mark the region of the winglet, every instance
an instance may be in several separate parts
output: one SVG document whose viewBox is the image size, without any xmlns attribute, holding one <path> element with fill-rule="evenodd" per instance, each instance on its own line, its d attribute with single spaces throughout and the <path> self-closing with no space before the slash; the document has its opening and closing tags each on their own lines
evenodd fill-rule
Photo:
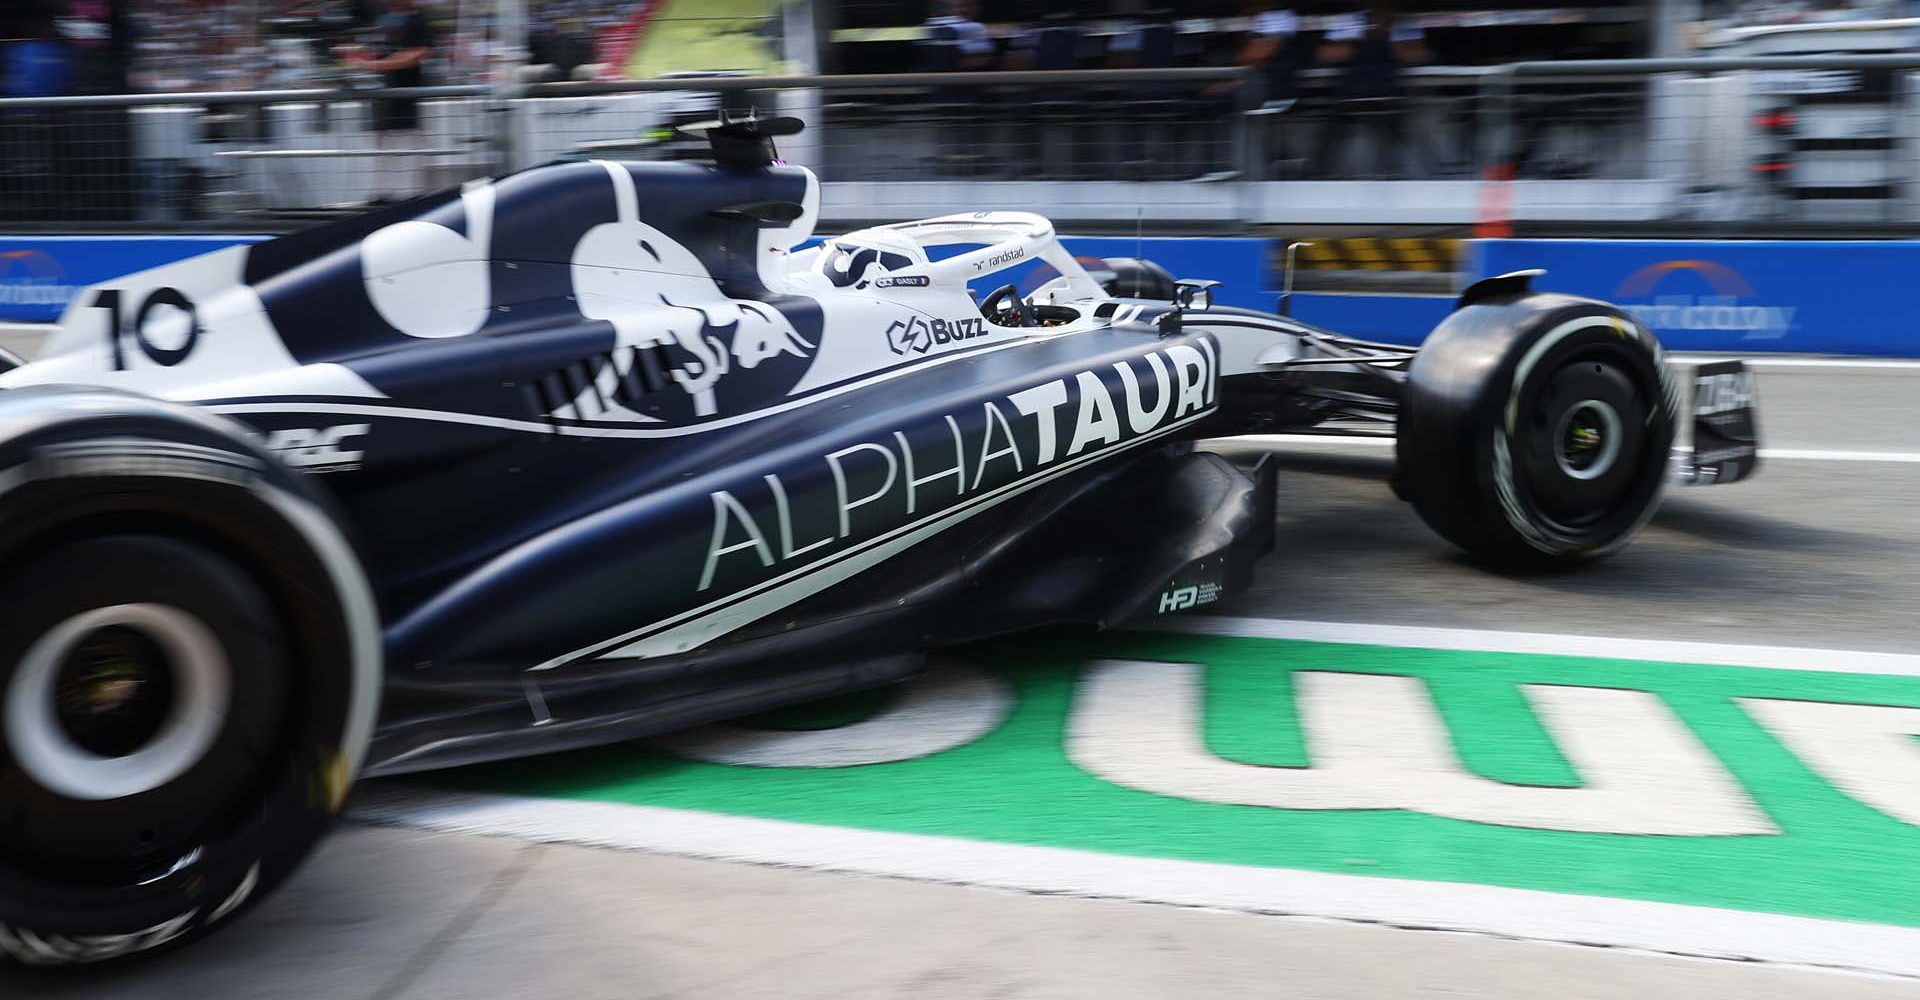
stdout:
<svg viewBox="0 0 1920 1000">
<path fill-rule="evenodd" d="M 1524 295 L 1530 292 L 1532 281 L 1547 272 L 1543 269 L 1527 269 L 1507 273 L 1477 281 L 1464 290 L 1457 300 L 1455 308 L 1459 309 L 1480 302 L 1503 297 Z"/>
<path fill-rule="evenodd" d="M 773 138 L 798 134 L 805 126 L 800 118 L 784 116 L 762 118 L 754 114 L 743 117 L 731 117 L 724 114 L 721 118 L 682 126 L 680 132 L 704 137 L 708 141 L 716 163 L 722 166 L 753 168 L 769 166 L 777 159 Z"/>
</svg>

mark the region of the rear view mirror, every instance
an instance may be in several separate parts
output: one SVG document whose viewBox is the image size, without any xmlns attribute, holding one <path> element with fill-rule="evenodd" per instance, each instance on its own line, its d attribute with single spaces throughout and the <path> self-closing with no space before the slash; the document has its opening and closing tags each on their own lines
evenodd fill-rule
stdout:
<svg viewBox="0 0 1920 1000">
<path fill-rule="evenodd" d="M 1183 279 L 1176 281 L 1174 302 L 1181 310 L 1206 311 L 1211 308 L 1213 289 L 1221 284 L 1219 281 L 1205 280 Z"/>
<path fill-rule="evenodd" d="M 804 207 L 798 203 L 782 201 L 770 201 L 721 207 L 710 211 L 711 215 L 726 219 L 743 219 L 766 223 L 789 224 L 804 215 Z"/>
</svg>

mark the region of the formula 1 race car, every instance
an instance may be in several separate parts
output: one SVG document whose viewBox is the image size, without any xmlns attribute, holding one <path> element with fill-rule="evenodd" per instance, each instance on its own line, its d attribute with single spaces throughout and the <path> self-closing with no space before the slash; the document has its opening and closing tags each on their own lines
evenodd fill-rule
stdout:
<svg viewBox="0 0 1920 1000">
<path fill-rule="evenodd" d="M 709 123 L 714 163 L 555 163 L 247 247 L 227 249 L 85 290 L 42 357 L 0 376 L 0 953 L 27 964 L 75 964 L 147 954 L 225 924 L 283 880 L 337 816 L 357 778 L 596 745 L 897 680 L 920 670 L 927 650 L 1054 623 L 1115 626 L 1226 600 L 1271 545 L 1275 471 L 1193 448 L 1196 439 L 1266 430 L 1398 435 L 1395 489 L 1441 534 L 1493 565 L 1542 567 L 1576 562 L 1619 549 L 1650 516 L 1670 467 L 1682 396 L 1649 331 L 1604 303 L 1530 291 L 1527 274 L 1476 283 L 1420 349 L 1359 342 L 1274 314 L 1211 306 L 1212 281 L 1172 281 L 1137 261 L 1109 267 L 1126 298 L 1101 285 L 1035 214 L 980 212 L 862 230 L 811 245 L 820 187 L 812 173 L 774 161 L 772 140 L 799 128 L 791 118 Z M 1699 375 L 1690 481 L 1734 481 L 1755 468 L 1751 382 L 1725 366 Z"/>
</svg>

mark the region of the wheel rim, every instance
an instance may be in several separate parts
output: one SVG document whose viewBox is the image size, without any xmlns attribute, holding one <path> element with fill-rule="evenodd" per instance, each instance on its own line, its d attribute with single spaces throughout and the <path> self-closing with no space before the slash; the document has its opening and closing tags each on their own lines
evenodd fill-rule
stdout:
<svg viewBox="0 0 1920 1000">
<path fill-rule="evenodd" d="M 1526 491 L 1539 514 L 1560 531 L 1575 533 L 1608 521 L 1645 478 L 1643 467 L 1648 447 L 1644 432 L 1651 404 L 1644 388 L 1607 352 L 1587 352 L 1556 367 L 1528 397 L 1522 407 L 1531 414 L 1522 432 L 1521 453 L 1526 456 Z"/>
<path fill-rule="evenodd" d="M 99 802 L 153 791 L 181 777 L 200 761 L 224 728 L 230 704 L 232 678 L 226 655 L 214 633 L 196 617 L 164 604 L 140 603 L 92 609 L 60 621 L 27 648 L 6 694 L 6 738 L 13 758 L 28 778 L 55 793 L 75 800 Z"/>
<path fill-rule="evenodd" d="M 1620 415 L 1614 407 L 1603 400 L 1589 399 L 1581 401 L 1564 413 L 1554 434 L 1556 463 L 1562 473 L 1573 479 L 1587 481 L 1598 479 L 1612 470 L 1620 454 L 1623 431 Z"/>
</svg>

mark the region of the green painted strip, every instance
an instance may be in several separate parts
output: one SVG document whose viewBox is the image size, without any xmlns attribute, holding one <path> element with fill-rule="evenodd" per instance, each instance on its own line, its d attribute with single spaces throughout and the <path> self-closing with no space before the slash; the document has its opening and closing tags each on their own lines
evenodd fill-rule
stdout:
<svg viewBox="0 0 1920 1000">
<path fill-rule="evenodd" d="M 1018 702 L 1004 722 L 982 739 L 919 759 L 847 768 L 735 767 L 677 759 L 638 745 L 450 772 L 440 781 L 466 789 L 669 807 L 831 825 L 1167 858 L 1467 883 L 1920 926 L 1920 831 L 1835 789 L 1758 724 L 1734 698 L 1920 707 L 1920 678 L 1236 638 L 1117 634 L 1088 638 L 1031 639 L 973 650 L 967 659 L 1010 681 Z M 1205 665 L 1205 746 L 1220 759 L 1272 767 L 1307 767 L 1310 753 L 1295 703 L 1295 675 L 1303 670 L 1408 676 L 1425 681 L 1465 768 L 1486 778 L 1519 785 L 1574 788 L 1581 779 L 1522 694 L 1522 684 L 1627 689 L 1656 694 L 1717 759 L 1781 832 L 1762 835 L 1695 837 L 1583 833 L 1489 825 L 1393 809 L 1316 811 L 1196 802 L 1125 788 L 1085 773 L 1067 757 L 1068 721 L 1077 678 L 1087 661 L 1119 658 Z M 789 732 L 846 722 L 876 705 L 871 697 L 755 724 Z"/>
</svg>

